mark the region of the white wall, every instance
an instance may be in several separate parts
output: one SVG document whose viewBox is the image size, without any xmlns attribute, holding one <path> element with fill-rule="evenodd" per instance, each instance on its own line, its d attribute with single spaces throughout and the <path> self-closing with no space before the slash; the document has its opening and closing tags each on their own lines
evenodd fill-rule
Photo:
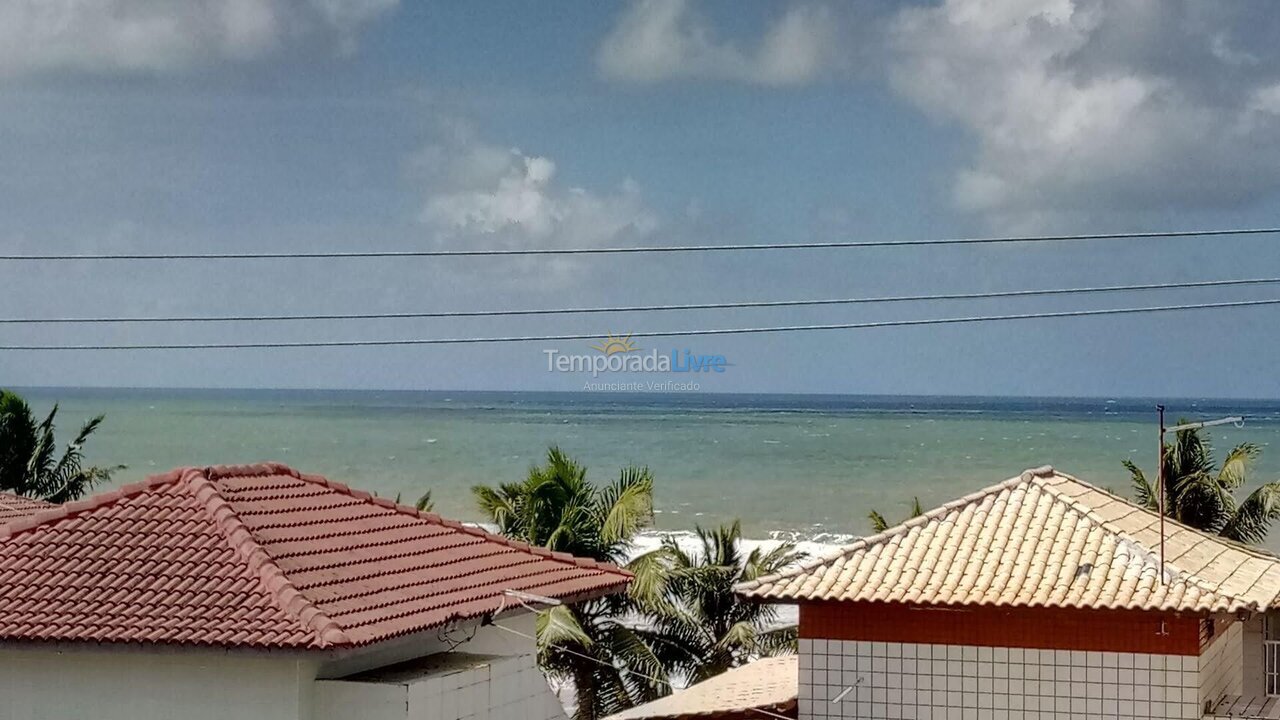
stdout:
<svg viewBox="0 0 1280 720">
<path fill-rule="evenodd" d="M 317 677 L 334 678 L 444 652 L 483 654 L 500 660 L 433 685 L 450 720 L 466 717 L 560 719 L 565 715 L 535 661 L 534 641 L 496 628 L 471 626 L 444 632 L 430 632 L 335 657 L 204 650 L 168 651 L 110 648 L 53 650 L 39 647 L 0 646 L 0 720 L 331 720 L 376 720 L 378 702 L 386 700 L 385 688 L 355 682 L 322 689 Z M 413 719 L 438 717 L 427 684 L 411 688 L 421 697 L 412 707 L 422 710 Z M 498 621 L 522 634 L 534 635 L 535 617 L 530 613 Z M 405 694 L 396 702 L 404 718 Z"/>
<path fill-rule="evenodd" d="M 1242 632 L 1243 668 L 1242 695 L 1258 697 L 1266 694 L 1265 678 L 1264 631 L 1264 617 L 1260 615 L 1255 615 L 1243 623 Z"/>
<path fill-rule="evenodd" d="M 41 649 L 0 648 L 0 716 L 7 720 L 89 719 L 94 720 L 224 720 L 231 718 L 253 718 L 257 720 L 308 720 L 305 700 L 298 684 L 302 677 L 309 687 L 315 664 L 295 657 L 185 652 L 147 653 L 136 651 L 71 650 L 60 652 Z"/>
<path fill-rule="evenodd" d="M 1165 720 L 1199 719 L 1199 664 L 1196 656 L 1138 654 L 801 639 L 800 644 L 799 718 L 803 720 L 818 718 L 856 718 L 868 720 L 1072 720 L 1159 718 Z"/>
<path fill-rule="evenodd" d="M 1244 695 L 1244 651 L 1243 647 L 1244 625 L 1231 619 L 1225 623 L 1219 621 L 1212 642 L 1207 646 L 1202 648 L 1200 659 L 1200 698 L 1201 708 L 1207 702 L 1214 702 L 1224 694 Z"/>
<path fill-rule="evenodd" d="M 376 672 L 345 680 L 318 680 L 315 684 L 315 720 L 564 720 L 566 716 L 559 702 L 551 691 L 533 656 L 483 656 L 450 654 L 451 662 L 443 666 L 424 663 L 423 672 L 409 676 L 399 673 L 381 679 Z"/>
<path fill-rule="evenodd" d="M 369 647 L 347 652 L 335 659 L 327 661 L 319 668 L 318 677 L 329 679 L 342 677 L 452 650 L 477 654 L 502 655 L 524 655 L 535 651 L 535 642 L 526 637 L 536 635 L 536 616 L 531 612 L 500 619 L 497 622 L 512 632 L 490 625 L 482 626 L 478 623 L 445 631 L 433 630 L 388 641 Z"/>
<path fill-rule="evenodd" d="M 445 632 L 429 632 L 351 654 L 325 664 L 311 687 L 315 720 L 564 720 L 565 712 L 537 665 L 535 642 L 527 637 L 536 633 L 536 617 L 529 613 L 499 620 L 500 627 L 474 625 Z"/>
</svg>

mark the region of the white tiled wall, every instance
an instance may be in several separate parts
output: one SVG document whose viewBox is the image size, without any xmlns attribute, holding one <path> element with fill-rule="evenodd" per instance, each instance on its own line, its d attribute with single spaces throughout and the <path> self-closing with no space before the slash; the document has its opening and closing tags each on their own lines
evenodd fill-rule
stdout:
<svg viewBox="0 0 1280 720">
<path fill-rule="evenodd" d="M 1197 656 L 1165 655 L 801 639 L 800 643 L 799 718 L 856 718 L 872 720 L 1072 720 L 1157 718 L 1165 720 L 1188 720 L 1201 717 L 1199 664 Z"/>
</svg>

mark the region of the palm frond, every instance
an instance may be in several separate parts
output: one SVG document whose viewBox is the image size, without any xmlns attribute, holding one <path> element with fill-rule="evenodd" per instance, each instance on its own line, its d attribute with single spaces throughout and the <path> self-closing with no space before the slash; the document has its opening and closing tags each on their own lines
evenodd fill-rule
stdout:
<svg viewBox="0 0 1280 720">
<path fill-rule="evenodd" d="M 73 475 L 64 479 L 60 484 L 43 494 L 43 499 L 52 503 L 59 504 L 79 499 L 88 493 L 90 489 L 102 483 L 108 482 L 114 473 L 126 469 L 125 464 L 105 467 L 96 466 L 79 470 Z"/>
<path fill-rule="evenodd" d="M 0 390 L 0 489 L 27 495 L 28 477 L 28 463 L 35 451 L 37 440 L 37 424 L 30 407 L 19 395 L 6 390 Z"/>
<path fill-rule="evenodd" d="M 1218 481 L 1223 487 L 1233 489 L 1241 487 L 1246 481 L 1246 476 L 1252 464 L 1261 454 L 1261 448 L 1253 443 L 1246 442 L 1233 447 L 1224 459 L 1218 474 Z"/>
<path fill-rule="evenodd" d="M 805 552 L 796 551 L 794 543 L 780 543 L 770 551 L 762 554 L 759 547 L 753 551 L 744 564 L 741 576 L 741 581 L 748 581 L 779 572 L 788 566 L 802 561 L 808 556 Z"/>
<path fill-rule="evenodd" d="M 562 451 L 558 446 L 551 446 L 548 450 L 546 467 L 539 472 L 543 477 L 550 478 L 567 488 L 573 488 L 585 484 L 586 470 L 578 461 Z"/>
<path fill-rule="evenodd" d="M 1234 502 L 1228 490 L 1219 485 L 1216 479 L 1210 476 L 1197 473 L 1179 478 L 1170 486 L 1170 493 L 1173 499 L 1172 515 L 1181 522 L 1212 533 L 1218 533 L 1225 524 L 1234 508 Z"/>
<path fill-rule="evenodd" d="M 1242 502 L 1221 530 L 1220 534 L 1230 539 L 1249 544 L 1260 544 L 1265 541 L 1271 524 L 1280 518 L 1280 482 L 1272 482 L 1259 487 Z"/>
<path fill-rule="evenodd" d="M 497 526 L 502 534 L 515 536 L 518 540 L 528 540 L 519 532 L 514 522 L 519 514 L 509 486 L 501 486 L 497 489 L 483 485 L 478 485 L 471 488 L 474 497 L 480 512 Z"/>
<path fill-rule="evenodd" d="M 579 691 L 579 706 L 575 713 L 574 720 L 598 720 L 634 706 L 640 702 L 628 685 L 625 671 L 621 668 L 596 666 L 583 669 L 582 675 L 589 679 L 591 689 L 585 701 Z M 581 682 L 577 681 L 574 686 L 581 686 Z"/>
<path fill-rule="evenodd" d="M 109 478 L 116 468 L 91 468 L 86 471 L 81 469 L 84 457 L 82 450 L 85 443 L 105 418 L 100 414 L 84 424 L 75 438 L 65 449 L 61 458 L 52 469 L 43 495 L 47 498 L 59 498 L 53 502 L 63 502 L 82 497 L 100 480 Z"/>
<path fill-rule="evenodd" d="M 868 517 L 873 533 L 876 534 L 883 532 L 888 529 L 889 524 L 881 513 L 873 509 L 869 512 Z"/>
<path fill-rule="evenodd" d="M 45 497 L 54 489 L 51 477 L 54 464 L 53 457 L 56 450 L 55 435 L 55 420 L 59 405 L 55 404 L 46 418 L 37 427 L 35 444 L 31 455 L 27 460 L 26 481 L 28 490 L 27 494 L 39 497 Z"/>
<path fill-rule="evenodd" d="M 749 652 L 754 651 L 757 637 L 757 627 L 751 622 L 739 621 L 731 625 L 716 641 L 714 648 L 720 651 L 729 652 L 739 649 Z"/>
<path fill-rule="evenodd" d="M 1155 512 L 1159 507 L 1158 491 L 1146 478 L 1142 470 L 1130 460 L 1124 460 L 1123 464 L 1130 474 L 1133 494 L 1136 503 Z"/>
<path fill-rule="evenodd" d="M 628 541 L 638 532 L 653 521 L 653 477 L 647 467 L 628 466 L 621 471 L 618 479 L 600 492 L 596 501 L 596 512 L 599 517 L 600 537 L 603 543 L 612 545 Z"/>
<path fill-rule="evenodd" d="M 421 512 L 427 512 L 429 513 L 434 511 L 434 504 L 431 490 L 427 490 L 418 498 L 414 504 L 415 509 Z"/>
<path fill-rule="evenodd" d="M 633 574 L 633 579 L 628 588 L 628 595 L 644 609 L 661 612 L 667 609 L 667 599 L 672 561 L 672 554 L 667 547 L 662 546 L 637 556 L 626 565 L 626 569 Z"/>
<path fill-rule="evenodd" d="M 623 670 L 624 680 L 636 702 L 645 702 L 669 694 L 671 685 L 668 670 L 668 664 L 655 650 L 642 631 L 620 624 L 613 624 L 603 633 L 602 644 L 607 645 L 610 655 Z"/>
<path fill-rule="evenodd" d="M 793 625 L 786 627 L 778 628 L 761 633 L 757 636 L 756 649 L 761 656 L 770 656 L 794 653 L 798 651 L 798 628 Z"/>
<path fill-rule="evenodd" d="M 579 538 L 577 534 L 578 526 L 571 522 L 562 522 L 554 527 L 550 533 L 540 545 L 557 552 L 573 552 L 574 546 L 578 544 Z M 590 554 L 580 550 L 577 554 L 582 555 Z M 612 560 L 612 557 L 594 559 Z"/>
<path fill-rule="evenodd" d="M 536 625 L 536 633 L 539 649 L 543 651 L 555 647 L 567 647 L 580 650 L 589 650 L 594 645 L 594 640 L 583 627 L 570 606 L 558 605 L 538 614 Z"/>
<path fill-rule="evenodd" d="M 673 568 L 686 568 L 694 566 L 698 560 L 692 555 L 690 555 L 672 536 L 668 535 L 663 537 L 662 544 L 671 560 Z"/>
<path fill-rule="evenodd" d="M 1172 447 L 1165 451 L 1166 477 L 1172 478 L 1185 475 L 1204 474 L 1211 474 L 1213 469 L 1212 446 L 1206 435 L 1202 435 L 1198 429 L 1191 429 L 1177 431 Z M 1180 426 L 1190 421 L 1184 418 L 1177 421 Z"/>
<path fill-rule="evenodd" d="M 107 481 L 125 466 L 85 467 L 84 445 L 103 421 L 101 414 L 83 424 L 75 438 L 66 446 L 59 458 L 55 439 L 58 404 L 54 405 L 43 421 L 37 424 L 27 404 L 19 396 L 7 391 L 0 391 L 0 489 L 7 489 L 16 493 L 59 503 L 84 497 L 96 484 Z"/>
</svg>

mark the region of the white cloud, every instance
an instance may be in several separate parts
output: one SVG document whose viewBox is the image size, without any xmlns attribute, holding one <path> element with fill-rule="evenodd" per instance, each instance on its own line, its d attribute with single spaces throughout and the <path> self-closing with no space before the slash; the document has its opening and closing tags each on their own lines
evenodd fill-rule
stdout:
<svg viewBox="0 0 1280 720">
<path fill-rule="evenodd" d="M 482 241 L 486 247 L 588 247 L 637 241 L 649 236 L 657 226 L 656 216 L 645 206 L 638 185 L 625 179 L 615 191 L 601 192 L 570 186 L 558 181 L 556 164 L 551 159 L 476 141 L 464 135 L 449 144 L 429 147 L 415 162 L 428 173 L 430 189 L 421 218 L 446 241 L 470 243 Z"/>
<path fill-rule="evenodd" d="M 1005 225 L 1036 225 L 1061 214 L 1158 209 L 1162 207 L 1230 207 L 1245 204 L 1280 186 L 1280 116 L 1276 112 L 1280 72 L 1270 34 L 1246 13 L 1201 3 L 1167 0 L 944 0 L 940 5 L 902 9 L 893 20 L 891 81 L 897 92 L 936 117 L 962 125 L 978 139 L 975 161 L 957 174 L 953 193 L 957 205 Z"/>
<path fill-rule="evenodd" d="M 1272 85 L 1260 88 L 1254 92 L 1250 106 L 1253 111 L 1270 115 L 1280 116 L 1280 82 Z"/>
<path fill-rule="evenodd" d="M 651 83 L 672 79 L 720 79 L 771 86 L 801 85 L 814 80 L 833 60 L 836 40 L 830 12 L 824 7 L 810 4 L 794 4 L 769 26 L 754 51 L 744 51 L 729 41 L 718 38 L 708 24 L 691 10 L 687 0 L 639 0 L 628 8 L 602 43 L 597 54 L 597 66 L 605 77 L 630 82 Z"/>
<path fill-rule="evenodd" d="M 351 50 L 357 32 L 373 19 L 395 7 L 399 0 L 222 0 L 216 3 L 199 0 L 6 0 L 0 3 L 0 77 L 62 71 L 93 73 L 163 73 L 177 71 L 217 59 L 244 60 L 258 57 L 295 38 L 317 35 L 331 39 L 342 50 Z"/>
</svg>

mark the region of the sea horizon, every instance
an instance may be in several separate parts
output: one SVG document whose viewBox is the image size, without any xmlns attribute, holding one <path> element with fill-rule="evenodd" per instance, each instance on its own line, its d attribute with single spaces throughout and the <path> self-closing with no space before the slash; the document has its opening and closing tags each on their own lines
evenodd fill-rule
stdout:
<svg viewBox="0 0 1280 720">
<path fill-rule="evenodd" d="M 1211 402 L 1280 403 L 1280 397 L 1268 398 L 1205 395 L 1157 396 L 1107 394 L 1085 395 L 1053 395 L 914 393 L 870 393 L 848 392 L 837 393 L 726 391 L 688 391 L 665 393 L 636 393 L 605 391 L 586 391 L 579 389 L 485 389 L 463 388 L 371 388 L 278 386 L 154 386 L 117 385 L 2 385 L 15 392 L 68 390 L 79 391 L 200 392 L 277 392 L 424 393 L 529 394 L 600 395 L 614 397 L 646 397 L 657 394 L 685 397 L 754 396 L 767 397 L 828 398 L 963 399 L 986 400 L 1069 401 L 1115 400 L 1127 403 L 1151 402 L 1153 413 L 1155 404 L 1171 405 L 1192 401 L 1198 403 Z"/>
<path fill-rule="evenodd" d="M 869 532 L 868 513 L 874 508 L 893 522 L 905 519 L 914 497 L 929 508 L 1045 464 L 1127 496 L 1130 484 L 1122 460 L 1152 468 L 1157 441 L 1154 398 L 722 393 L 631 394 L 553 391 L 46 387 L 14 387 L 42 414 L 59 402 L 59 438 L 65 442 L 82 420 L 102 412 L 107 418 L 85 449 L 89 464 L 128 466 L 112 483 L 122 484 L 179 466 L 276 461 L 408 503 L 429 489 L 442 515 L 482 522 L 472 499 L 472 485 L 517 481 L 555 444 L 582 461 L 595 482 L 611 481 L 624 464 L 647 465 L 655 475 L 655 532 L 683 532 L 740 518 L 746 538 L 842 543 Z M 1251 474 L 1250 487 L 1279 477 L 1280 401 L 1221 398 L 1166 399 L 1166 422 L 1244 415 L 1244 427 L 1222 426 L 1209 431 L 1220 452 L 1243 440 L 1258 443 L 1265 451 Z"/>
</svg>

